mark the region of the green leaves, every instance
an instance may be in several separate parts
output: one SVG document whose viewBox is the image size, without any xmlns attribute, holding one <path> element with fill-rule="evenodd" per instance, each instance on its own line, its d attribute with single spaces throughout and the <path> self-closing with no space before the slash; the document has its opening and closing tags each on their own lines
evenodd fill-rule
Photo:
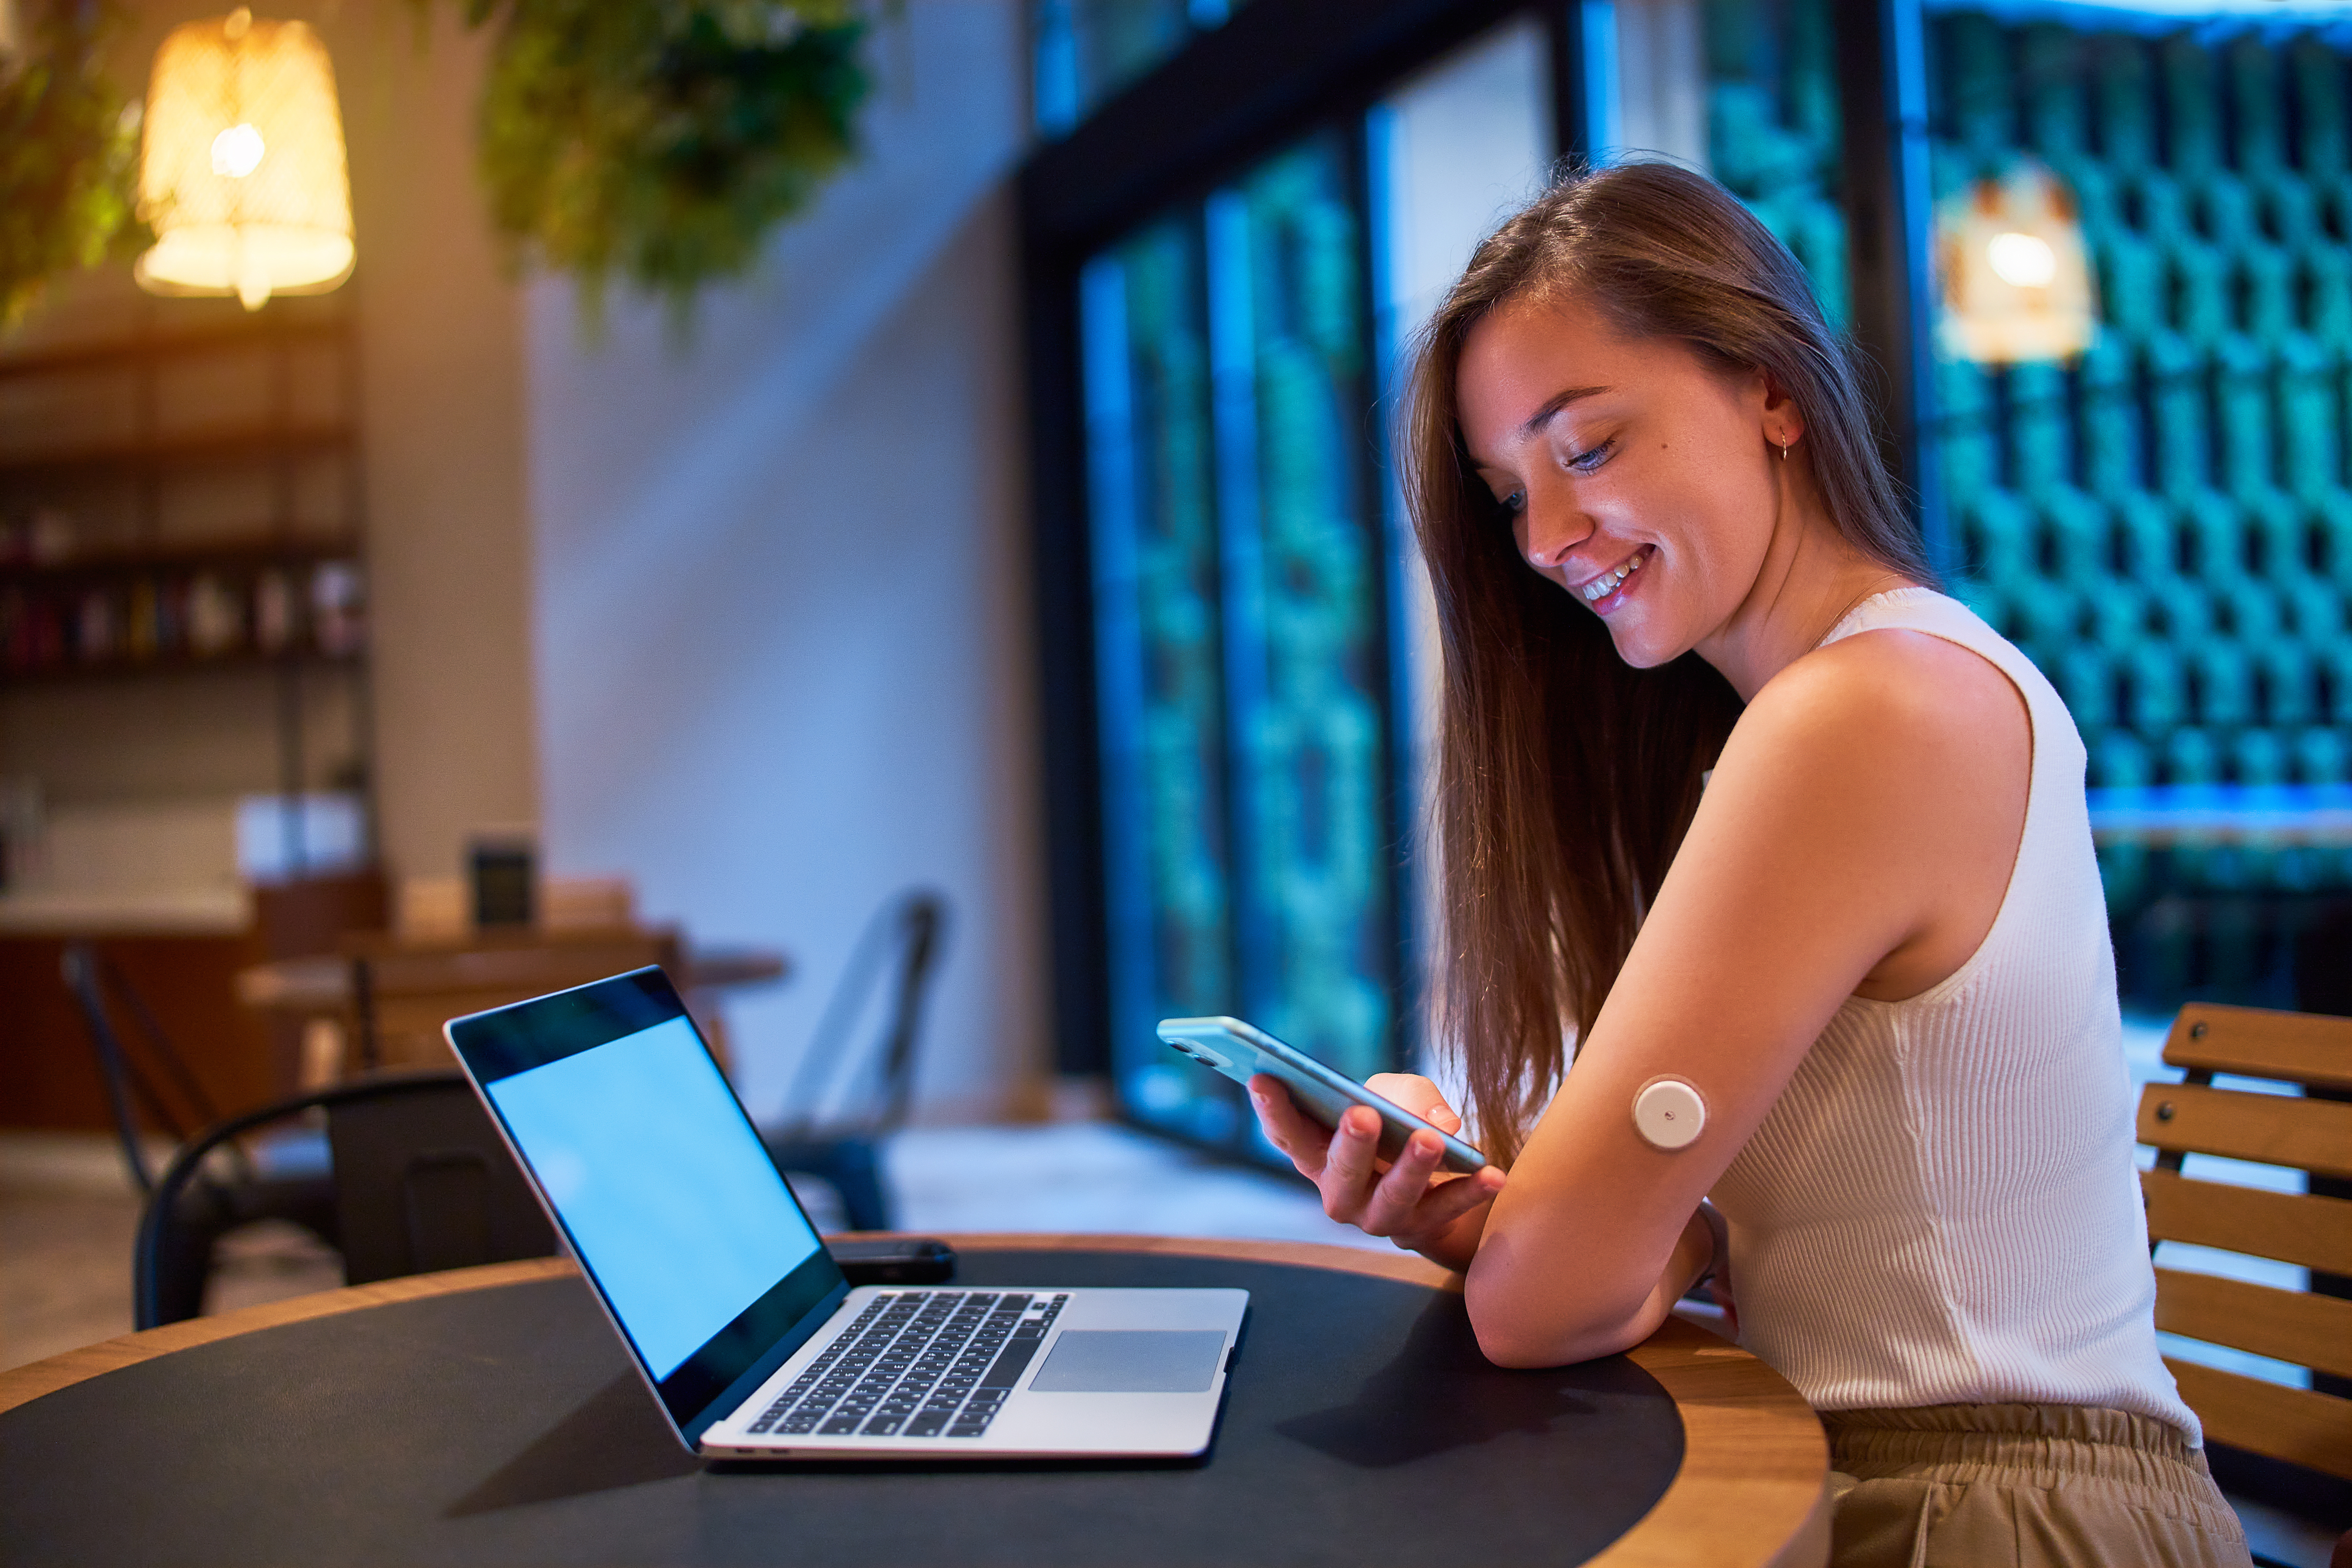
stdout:
<svg viewBox="0 0 2352 1568">
<path fill-rule="evenodd" d="M 22 57 L 0 56 L 0 331 L 16 326 L 37 303 L 47 279 L 62 272 L 134 255 L 152 240 L 135 215 L 138 145 L 135 112 L 97 68 L 100 44 L 120 20 L 114 7 L 53 0 L 37 10 L 27 29 L 28 46 Z"/>
<path fill-rule="evenodd" d="M 855 116 L 872 87 L 859 57 L 867 24 L 849 0 L 511 0 L 508 5 L 463 0 L 469 22 L 499 20 L 501 30 L 480 105 L 479 164 L 497 228 L 524 258 L 574 276 L 592 321 L 613 279 L 667 301 L 682 325 L 702 284 L 744 273 L 774 226 L 803 206 L 855 151 Z"/>
</svg>

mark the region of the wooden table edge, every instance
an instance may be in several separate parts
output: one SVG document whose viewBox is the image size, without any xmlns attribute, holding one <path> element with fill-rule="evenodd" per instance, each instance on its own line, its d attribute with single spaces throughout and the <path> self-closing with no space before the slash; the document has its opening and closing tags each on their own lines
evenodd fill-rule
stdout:
<svg viewBox="0 0 2352 1568">
<path fill-rule="evenodd" d="M 1828 1447 L 1819 1418 L 1793 1386 L 1759 1358 L 1679 1313 L 1626 1354 L 1672 1395 L 1685 1429 L 1685 1457 L 1666 1491 L 1643 1519 L 1591 1562 L 1589 1568 L 1662 1568 L 1695 1563 L 1752 1563 L 1778 1568 L 1817 1568 L 1827 1562 L 1830 1543 L 1827 1492 Z"/>
<path fill-rule="evenodd" d="M 1674 1317 L 1628 1355 L 1673 1397 L 1685 1434 L 1684 1458 L 1665 1493 L 1639 1522 L 1591 1562 L 1594 1568 L 1647 1568 L 1699 1562 L 1791 1565 L 1824 1562 L 1828 1541 L 1822 1500 L 1828 1449 L 1819 1421 L 1792 1386 L 1755 1356 L 1685 1318 Z M 577 1272 L 569 1258 L 550 1258 L 421 1275 L 310 1294 L 125 1335 L 0 1373 L 0 1414 L 72 1384 L 159 1355 L 279 1325 L 394 1303 L 570 1276 Z M 1152 1236 L 984 1233 L 942 1236 L 960 1251 L 1124 1251 L 1311 1267 L 1459 1292 L 1460 1277 L 1412 1255 L 1316 1243 Z"/>
</svg>

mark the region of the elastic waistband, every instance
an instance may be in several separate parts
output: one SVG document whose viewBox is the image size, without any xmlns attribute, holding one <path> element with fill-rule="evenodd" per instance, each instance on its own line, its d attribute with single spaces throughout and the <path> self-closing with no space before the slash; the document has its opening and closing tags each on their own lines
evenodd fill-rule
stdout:
<svg viewBox="0 0 2352 1568">
<path fill-rule="evenodd" d="M 2200 1495 L 2210 1488 L 2205 1455 L 2189 1445 L 2178 1428 L 2156 1418 L 2118 1409 L 2063 1405 L 1990 1404 L 1819 1412 L 1830 1440 L 1832 1468 L 1863 1478 L 1931 1465 L 1942 1479 L 1960 1482 L 1994 1469 L 2056 1477 L 2089 1477 L 2172 1490 L 2194 1475 Z"/>
</svg>

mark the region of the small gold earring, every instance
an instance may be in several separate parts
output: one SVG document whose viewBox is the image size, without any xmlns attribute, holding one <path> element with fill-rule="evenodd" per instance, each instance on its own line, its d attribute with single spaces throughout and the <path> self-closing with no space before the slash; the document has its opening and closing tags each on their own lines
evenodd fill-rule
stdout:
<svg viewBox="0 0 2352 1568">
<path fill-rule="evenodd" d="M 1792 440 L 1784 440 L 1780 445 L 1780 454 L 1784 461 L 1788 458 Z"/>
</svg>

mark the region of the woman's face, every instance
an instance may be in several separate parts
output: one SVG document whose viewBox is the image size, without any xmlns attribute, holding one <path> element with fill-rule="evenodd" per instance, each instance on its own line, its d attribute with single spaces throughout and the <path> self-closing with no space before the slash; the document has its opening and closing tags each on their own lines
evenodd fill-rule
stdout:
<svg viewBox="0 0 2352 1568">
<path fill-rule="evenodd" d="M 1633 667 L 1650 668 L 1679 657 L 1726 626 L 1757 582 L 1781 505 L 1780 443 L 1801 433 L 1790 404 L 1772 395 L 1761 373 L 1726 375 L 1675 339 L 1625 339 L 1580 302 L 1517 300 L 1490 313 L 1466 338 L 1456 377 L 1462 432 L 1479 477 L 1510 512 L 1518 551 L 1534 567 L 1605 620 L 1619 656 Z"/>
</svg>

